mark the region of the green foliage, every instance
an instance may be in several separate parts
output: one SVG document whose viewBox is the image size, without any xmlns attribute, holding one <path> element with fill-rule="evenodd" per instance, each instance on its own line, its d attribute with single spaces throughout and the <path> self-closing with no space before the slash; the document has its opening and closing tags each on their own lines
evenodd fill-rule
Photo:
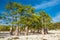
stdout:
<svg viewBox="0 0 60 40">
<path fill-rule="evenodd" d="M 60 29 L 60 22 L 57 22 L 53 24 L 54 28 L 56 29 Z"/>
<path fill-rule="evenodd" d="M 51 22 L 51 17 L 47 14 L 45 13 L 47 12 L 41 11 L 40 13 L 41 19 L 42 27 L 48 27 Z"/>
<path fill-rule="evenodd" d="M 34 11 L 35 9 L 32 7 L 31 6 L 25 6 L 26 5 L 18 4 L 19 3 L 13 2 L 13 3 L 9 3 L 9 4 L 7 4 L 6 9 L 9 10 L 10 13 L 11 13 L 12 20 L 15 18 L 15 20 L 17 20 L 17 21 L 12 21 L 12 24 L 16 24 L 18 26 L 20 25 L 20 26 L 23 26 L 21 27 L 21 30 L 23 29 L 27 26 L 29 27 L 29 29 L 37 29 L 38 30 L 38 29 L 41 29 L 42 27 L 48 27 L 48 28 L 51 27 L 52 28 L 52 26 L 51 26 L 52 24 L 51 24 L 51 17 L 45 12 L 44 11 L 38 12 L 39 15 L 36 15 L 36 13 Z M 18 18 L 18 19 L 17 19 Z"/>
<path fill-rule="evenodd" d="M 0 31 L 10 31 L 10 26 L 6 26 L 0 25 Z"/>
</svg>

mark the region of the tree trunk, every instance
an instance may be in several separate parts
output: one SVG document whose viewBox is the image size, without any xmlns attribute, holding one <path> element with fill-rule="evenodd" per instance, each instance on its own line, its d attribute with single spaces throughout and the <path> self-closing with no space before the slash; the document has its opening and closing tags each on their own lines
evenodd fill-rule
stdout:
<svg viewBox="0 0 60 40">
<path fill-rule="evenodd" d="M 40 33 L 40 28 L 38 28 L 37 33 Z"/>
<path fill-rule="evenodd" d="M 10 35 L 13 35 L 13 27 L 11 27 L 10 30 Z"/>
<path fill-rule="evenodd" d="M 48 29 L 46 27 L 44 30 L 44 34 L 48 34 Z"/>
<path fill-rule="evenodd" d="M 43 35 L 48 34 L 48 32 L 47 28 L 42 28 L 42 33 Z"/>
<path fill-rule="evenodd" d="M 43 27 L 41 32 L 44 36 L 44 30 Z"/>
<path fill-rule="evenodd" d="M 19 27 L 16 27 L 15 34 L 15 36 L 19 36 Z"/>
<path fill-rule="evenodd" d="M 28 35 L 28 26 L 26 26 L 25 31 L 25 35 Z"/>
</svg>

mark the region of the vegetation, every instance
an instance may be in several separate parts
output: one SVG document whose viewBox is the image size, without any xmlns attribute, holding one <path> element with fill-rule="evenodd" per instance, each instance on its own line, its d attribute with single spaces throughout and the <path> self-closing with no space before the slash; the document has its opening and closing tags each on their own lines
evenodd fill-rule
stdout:
<svg viewBox="0 0 60 40">
<path fill-rule="evenodd" d="M 10 31 L 10 26 L 6 26 L 0 25 L 0 31 Z"/>
<path fill-rule="evenodd" d="M 11 30 L 14 30 L 14 26 L 18 26 L 16 27 L 18 30 L 16 31 L 19 31 L 19 29 L 20 27 L 20 31 L 25 31 L 26 31 L 26 35 L 27 35 L 29 30 L 30 30 L 34 32 L 36 31 L 39 32 L 41 30 L 45 31 L 43 30 L 48 28 L 49 29 L 55 29 L 57 28 L 55 27 L 59 28 L 59 26 L 60 23 L 54 23 L 50 22 L 52 21 L 52 19 L 46 12 L 42 10 L 43 11 L 38 12 L 39 16 L 38 14 L 37 16 L 34 8 L 30 6 L 26 6 L 21 4 L 19 4 L 15 2 L 11 2 L 6 5 L 6 9 L 8 10 L 8 13 L 5 13 L 5 16 L 4 18 L 12 21 L 10 22 L 12 26 L 13 27 L 9 26 L 3 27 L 5 26 L 1 27 L 0 26 L 0 30 L 4 31 L 3 30 L 9 31 L 11 27 L 12 29 Z M 1 20 L 3 18 L 1 17 L 0 17 Z M 6 17 L 7 15 L 8 17 L 7 19 Z M 13 31 L 10 32 L 13 33 Z M 12 18 L 9 18 L 10 17 Z M 33 30 L 34 30 L 35 31 L 33 31 Z M 58 26 L 58 27 L 57 27 L 57 26 Z M 18 27 L 18 28 L 17 28 L 17 27 Z M 19 33 L 19 32 L 18 32 L 18 33 Z"/>
</svg>

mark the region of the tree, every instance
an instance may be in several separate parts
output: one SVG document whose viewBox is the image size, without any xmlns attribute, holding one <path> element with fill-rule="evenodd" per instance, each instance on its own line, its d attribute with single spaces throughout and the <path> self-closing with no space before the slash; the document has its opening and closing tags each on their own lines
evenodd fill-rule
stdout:
<svg viewBox="0 0 60 40">
<path fill-rule="evenodd" d="M 35 9 L 29 6 L 25 6 L 25 9 L 23 15 L 21 17 L 20 23 L 26 26 L 25 28 L 26 34 L 27 35 L 28 35 L 28 31 L 29 27 L 31 24 L 31 17 L 32 13 L 35 13 L 33 12 L 34 10 Z"/>
<path fill-rule="evenodd" d="M 32 17 L 32 21 L 30 22 L 32 22 L 31 27 L 32 28 L 35 30 L 37 30 L 39 33 L 40 27 L 41 29 L 40 21 L 41 19 L 39 18 L 41 17 L 35 14 L 32 14 L 31 19 Z"/>
<path fill-rule="evenodd" d="M 23 16 L 28 16 L 24 18 L 28 19 L 25 21 L 28 21 L 29 20 L 28 17 L 29 19 L 28 14 L 33 13 L 33 9 L 34 10 L 31 6 L 23 6 L 20 4 L 13 2 L 15 3 L 10 3 L 6 6 L 8 10 L 11 10 L 12 12 L 12 17 L 14 20 L 14 15 L 19 15 L 19 18 L 20 19 L 22 19 L 20 17 Z M 18 19 L 15 23 L 14 21 L 13 23 L 19 25 L 17 24 L 21 24 Z M 18 17 L 17 16 L 17 18 L 18 18 Z M 27 25 L 28 25 L 28 24 L 27 23 Z"/>
<path fill-rule="evenodd" d="M 12 22 L 14 22 L 15 15 L 13 14 L 21 13 L 22 9 L 22 5 L 18 4 L 14 2 L 15 3 L 11 2 L 6 5 L 6 9 L 9 10 L 9 14 L 10 13 L 12 18 Z M 12 24 L 11 33 L 12 34 L 13 34 L 12 29 L 13 31 L 13 26 Z M 20 10 L 19 11 L 19 9 L 20 9 Z M 16 20 L 16 19 L 15 18 L 15 20 Z M 15 22 L 15 24 L 16 24 L 16 23 Z"/>
<path fill-rule="evenodd" d="M 42 10 L 39 14 L 41 15 L 36 15 L 35 11 L 34 13 L 34 8 L 30 6 L 26 6 L 21 4 L 19 4 L 15 2 L 9 2 L 11 3 L 7 4 L 6 9 L 9 10 L 9 14 L 11 14 L 12 20 L 12 24 L 16 25 L 18 30 L 17 31 L 19 31 L 19 26 L 25 26 L 22 28 L 25 28 L 26 34 L 27 36 L 28 34 L 28 32 L 30 28 L 36 30 L 34 29 L 38 30 L 39 33 L 40 28 L 43 28 L 44 29 L 48 27 L 48 26 L 51 22 L 51 17 L 43 11 Z M 20 32 L 16 33 L 18 34 Z M 44 32 L 45 34 L 45 31 Z"/>
<path fill-rule="evenodd" d="M 41 11 L 40 14 L 41 18 L 42 28 L 42 33 L 44 34 L 48 33 L 47 30 L 48 24 L 52 23 L 51 22 L 51 17 L 43 11 Z M 44 32 L 43 33 L 43 31 L 44 31 Z"/>
</svg>

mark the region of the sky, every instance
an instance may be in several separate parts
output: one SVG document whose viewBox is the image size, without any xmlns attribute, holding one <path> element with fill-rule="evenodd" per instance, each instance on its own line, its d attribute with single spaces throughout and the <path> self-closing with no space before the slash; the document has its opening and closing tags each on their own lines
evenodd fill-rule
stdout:
<svg viewBox="0 0 60 40">
<path fill-rule="evenodd" d="M 4 12 L 6 12 L 5 5 L 11 1 L 14 2 L 20 3 L 24 5 L 30 5 L 35 8 L 36 12 L 40 12 L 38 11 L 43 10 L 52 17 L 53 22 L 60 22 L 60 0 L 0 0 L 0 16 L 3 15 Z M 0 22 L 3 22 L 4 24 L 5 20 L 0 20 Z"/>
</svg>

